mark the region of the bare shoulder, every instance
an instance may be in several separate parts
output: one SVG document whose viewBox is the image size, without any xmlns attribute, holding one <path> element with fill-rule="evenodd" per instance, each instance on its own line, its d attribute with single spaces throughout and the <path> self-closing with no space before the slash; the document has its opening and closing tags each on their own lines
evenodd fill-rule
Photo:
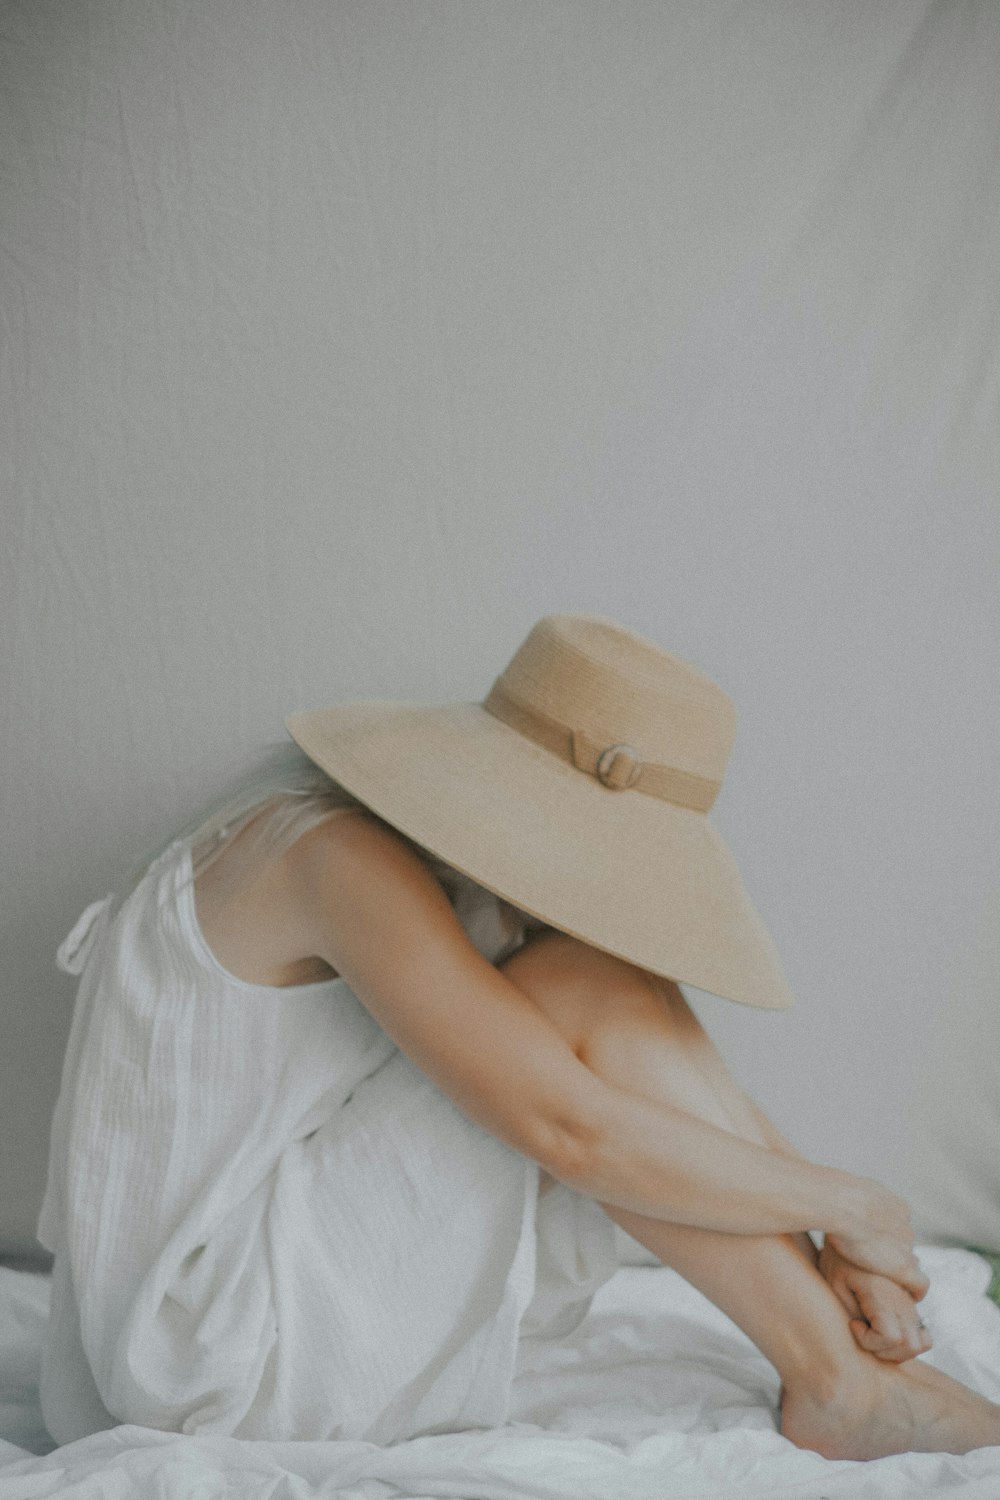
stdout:
<svg viewBox="0 0 1000 1500">
<path fill-rule="evenodd" d="M 443 889 L 428 864 L 411 843 L 376 816 L 361 809 L 348 809 L 324 822 L 297 841 L 287 875 L 316 952 L 341 972 L 360 974 L 394 960 L 397 964 L 442 945 L 453 950 L 470 946 Z"/>
<path fill-rule="evenodd" d="M 343 808 L 328 816 L 300 839 L 295 847 L 335 848 L 390 847 L 410 848 L 407 841 L 372 811 L 362 806 Z"/>
<path fill-rule="evenodd" d="M 325 820 L 300 838 L 288 853 L 301 881 L 317 887 L 324 896 L 330 892 L 331 882 L 340 883 L 360 877 L 416 881 L 440 889 L 427 864 L 408 840 L 373 813 L 364 808 L 346 808 Z"/>
</svg>

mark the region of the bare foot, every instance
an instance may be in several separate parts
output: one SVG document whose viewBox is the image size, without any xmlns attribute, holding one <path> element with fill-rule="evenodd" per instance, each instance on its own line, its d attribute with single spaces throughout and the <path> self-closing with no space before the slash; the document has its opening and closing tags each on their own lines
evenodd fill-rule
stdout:
<svg viewBox="0 0 1000 1500">
<path fill-rule="evenodd" d="M 824 1401 L 802 1390 L 783 1390 L 781 1432 L 799 1447 L 815 1450 L 827 1458 L 866 1460 L 909 1451 L 964 1453 L 980 1447 L 1000 1444 L 1000 1407 L 919 1359 L 894 1366 L 863 1353 L 853 1373 Z"/>
</svg>

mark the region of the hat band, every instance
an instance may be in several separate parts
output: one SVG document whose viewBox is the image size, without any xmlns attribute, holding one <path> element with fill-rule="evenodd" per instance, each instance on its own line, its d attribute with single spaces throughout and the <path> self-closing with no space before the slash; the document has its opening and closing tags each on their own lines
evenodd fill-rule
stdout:
<svg viewBox="0 0 1000 1500">
<path fill-rule="evenodd" d="M 596 777 L 611 789 L 630 789 L 699 812 L 708 812 L 715 800 L 722 782 L 659 763 L 642 760 L 640 753 L 628 744 L 598 742 L 588 731 L 575 730 L 512 695 L 498 678 L 481 706 L 494 717 L 570 764 Z"/>
</svg>

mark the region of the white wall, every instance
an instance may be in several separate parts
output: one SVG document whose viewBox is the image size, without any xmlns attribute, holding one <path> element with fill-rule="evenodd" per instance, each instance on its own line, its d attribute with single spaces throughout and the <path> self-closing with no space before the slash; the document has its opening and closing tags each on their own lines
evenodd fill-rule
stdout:
<svg viewBox="0 0 1000 1500">
<path fill-rule="evenodd" d="M 701 1011 L 740 1075 L 808 1152 L 914 1190 L 926 1232 L 959 1231 L 969 1203 L 938 1192 L 983 1116 L 944 1128 L 953 1100 L 992 1105 L 997 876 L 997 163 L 1000 12 L 984 3 L 654 3 L 320 0 L 40 0 L 4 8 L 2 275 L 3 674 L 3 1120 L 0 1177 L 8 1249 L 30 1244 L 72 991 L 50 956 L 79 909 L 281 732 L 288 711 L 349 696 L 479 697 L 537 614 L 577 608 L 616 616 L 712 673 L 742 707 L 741 735 L 715 820 L 735 850 L 801 999 L 795 1012 L 774 1017 L 706 999 Z M 998 1172 L 973 1184 L 997 1198 Z"/>
</svg>

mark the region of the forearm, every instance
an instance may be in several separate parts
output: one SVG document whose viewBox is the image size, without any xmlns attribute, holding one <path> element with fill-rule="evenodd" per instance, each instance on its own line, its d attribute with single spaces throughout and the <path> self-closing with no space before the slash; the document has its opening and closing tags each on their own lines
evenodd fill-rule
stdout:
<svg viewBox="0 0 1000 1500">
<path fill-rule="evenodd" d="M 780 1154 L 800 1160 L 806 1159 L 778 1129 L 767 1115 L 763 1112 L 750 1095 L 741 1089 L 741 1094 L 749 1114 L 755 1124 L 762 1144 Z M 817 1236 L 813 1231 L 808 1231 L 810 1237 L 817 1250 L 823 1241 L 823 1236 Z"/>
<path fill-rule="evenodd" d="M 671 1106 L 601 1084 L 591 1107 L 588 1140 L 568 1183 L 578 1191 L 602 1201 L 662 1220 L 734 1233 L 769 1234 L 815 1229 L 852 1233 L 868 1218 L 874 1184 L 836 1169 L 818 1166 L 788 1153 L 750 1142 Z"/>
<path fill-rule="evenodd" d="M 872 1272 L 859 1272 L 857 1267 L 842 1256 L 828 1235 L 836 1232 L 831 1225 L 820 1255 L 819 1266 L 853 1316 L 862 1315 L 875 1328 L 870 1339 L 862 1340 L 862 1346 L 888 1359 L 909 1358 L 929 1345 L 929 1338 L 923 1324 L 913 1310 L 913 1300 L 924 1294 L 921 1286 L 899 1284 L 890 1276 Z M 744 1098 L 758 1129 L 761 1140 L 772 1149 L 801 1161 L 801 1155 L 746 1093 Z M 885 1340 L 884 1327 L 903 1329 L 903 1336 Z M 857 1294 L 859 1290 L 865 1301 L 863 1313 Z"/>
</svg>

